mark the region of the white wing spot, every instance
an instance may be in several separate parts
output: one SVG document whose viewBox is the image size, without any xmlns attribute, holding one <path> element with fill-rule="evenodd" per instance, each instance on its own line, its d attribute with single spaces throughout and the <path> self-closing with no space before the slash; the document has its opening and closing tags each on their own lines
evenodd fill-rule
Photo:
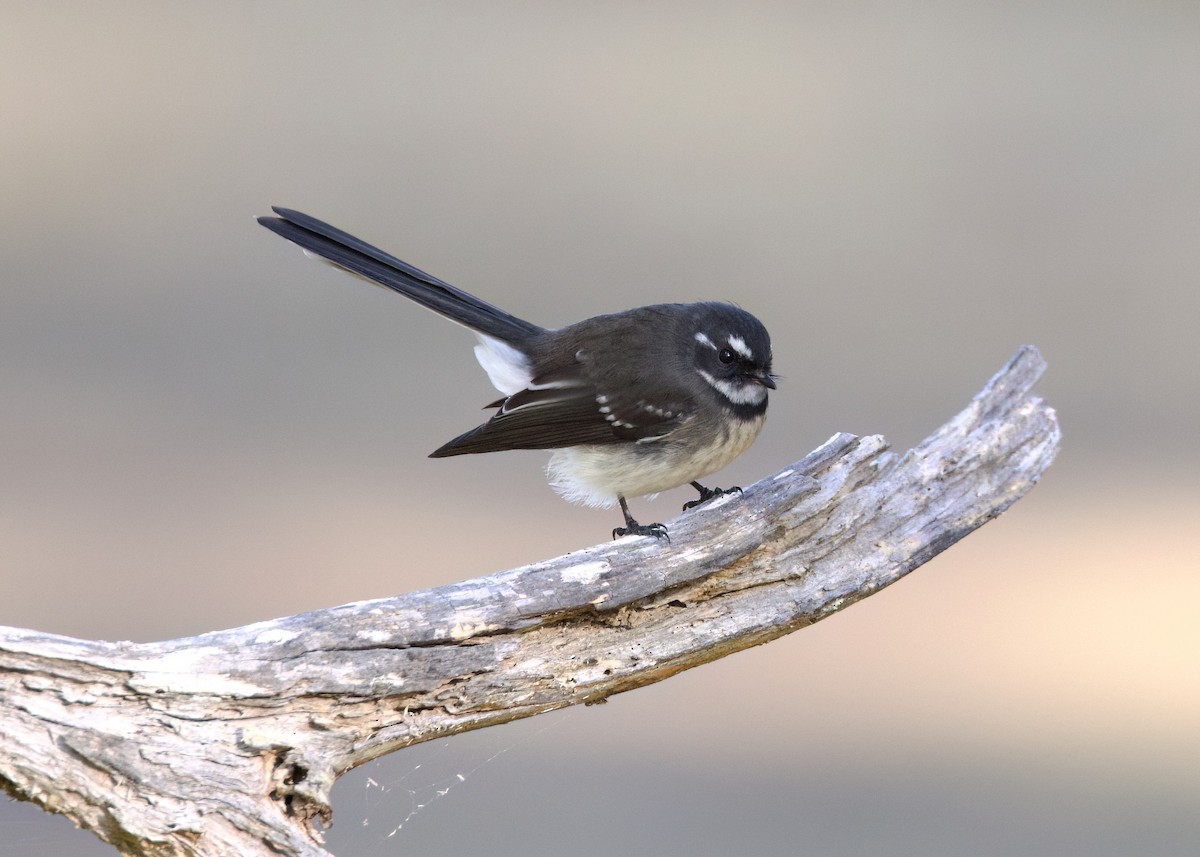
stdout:
<svg viewBox="0 0 1200 857">
<path fill-rule="evenodd" d="M 635 443 L 639 445 L 659 441 L 670 436 L 670 433 L 660 435 L 644 437 L 635 441 Z"/>
<path fill-rule="evenodd" d="M 673 417 L 673 412 L 648 403 L 643 400 L 639 400 L 638 404 L 642 409 L 655 416 L 667 419 Z"/>
</svg>

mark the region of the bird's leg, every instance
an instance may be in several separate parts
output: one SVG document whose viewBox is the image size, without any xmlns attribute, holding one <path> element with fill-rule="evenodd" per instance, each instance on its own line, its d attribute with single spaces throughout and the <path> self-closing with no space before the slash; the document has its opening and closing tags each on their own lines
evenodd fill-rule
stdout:
<svg viewBox="0 0 1200 857">
<path fill-rule="evenodd" d="M 684 512 L 705 502 L 711 499 L 736 492 L 737 493 L 742 493 L 742 488 L 737 486 L 724 489 L 720 488 L 708 488 L 693 480 L 690 484 L 700 493 L 700 497 L 697 499 L 684 504 L 683 508 Z"/>
<path fill-rule="evenodd" d="M 628 508 L 626 499 L 618 494 L 619 503 L 627 526 L 615 528 L 613 532 L 613 539 L 627 535 L 651 536 L 665 539 L 669 544 L 670 540 L 665 524 L 657 523 L 646 525 L 639 524 L 632 516 Z"/>
</svg>

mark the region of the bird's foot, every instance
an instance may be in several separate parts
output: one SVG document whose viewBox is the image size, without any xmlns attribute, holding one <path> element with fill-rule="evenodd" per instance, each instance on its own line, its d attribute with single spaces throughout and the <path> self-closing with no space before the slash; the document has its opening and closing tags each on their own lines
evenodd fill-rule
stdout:
<svg viewBox="0 0 1200 857">
<path fill-rule="evenodd" d="M 742 493 L 742 488 L 737 486 L 723 489 L 721 488 L 708 488 L 694 481 L 689 483 L 700 492 L 700 496 L 698 499 L 685 503 L 682 511 L 686 511 L 704 503 L 711 499 L 733 493 Z"/>
<path fill-rule="evenodd" d="M 633 520 L 629 520 L 626 527 L 613 528 L 613 539 L 628 535 L 639 536 L 650 536 L 663 539 L 669 544 L 670 538 L 666 526 L 661 523 L 643 525 Z"/>
<path fill-rule="evenodd" d="M 639 536 L 651 536 L 657 539 L 665 539 L 669 545 L 670 540 L 666 526 L 660 522 L 646 525 L 640 524 L 630 514 L 626 500 L 623 496 L 618 495 L 619 504 L 625 520 L 625 527 L 618 527 L 613 530 L 613 539 L 628 535 Z"/>
</svg>

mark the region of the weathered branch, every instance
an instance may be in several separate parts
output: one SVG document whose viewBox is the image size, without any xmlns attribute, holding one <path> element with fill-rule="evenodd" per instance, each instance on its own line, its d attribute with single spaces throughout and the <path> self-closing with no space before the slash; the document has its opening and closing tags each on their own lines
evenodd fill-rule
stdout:
<svg viewBox="0 0 1200 857">
<path fill-rule="evenodd" d="M 323 855 L 317 822 L 329 822 L 329 793 L 336 778 L 356 765 L 416 742 L 608 697 L 810 625 L 897 580 L 1003 510 L 1029 490 L 1052 460 L 1060 439 L 1054 412 L 1029 392 L 1045 366 L 1036 350 L 1026 346 L 957 417 L 902 457 L 888 451 L 882 438 L 838 435 L 792 467 L 672 521 L 670 546 L 651 538 L 626 538 L 538 564 L 423 592 L 329 609 L 156 645 L 84 641 L 16 629 L 0 629 L 0 783 L 9 794 L 66 815 L 129 855 Z"/>
</svg>

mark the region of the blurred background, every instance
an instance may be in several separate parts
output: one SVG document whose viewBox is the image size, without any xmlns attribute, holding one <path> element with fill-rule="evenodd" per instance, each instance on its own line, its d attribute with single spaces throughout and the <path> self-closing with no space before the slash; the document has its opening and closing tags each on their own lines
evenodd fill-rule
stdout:
<svg viewBox="0 0 1200 857">
<path fill-rule="evenodd" d="M 731 298 L 767 322 L 782 380 L 762 439 L 714 481 L 746 485 L 794 461 L 837 431 L 884 435 L 902 451 L 957 412 L 1023 342 L 1038 345 L 1051 367 L 1038 390 L 1060 412 L 1065 447 L 1040 485 L 1007 513 L 894 587 L 813 628 L 608 702 L 400 752 L 339 783 L 330 846 L 338 854 L 573 854 L 1194 855 L 1200 838 L 1200 587 L 1196 556 L 1200 366 L 1200 6 L 1193 2 L 667 3 L 438 3 L 3 4 L 0 28 L 0 623 L 87 638 L 157 641 L 432 586 L 535 561 L 606 539 L 619 514 L 565 505 L 545 486 L 540 452 L 430 460 L 425 454 L 481 420 L 494 394 L 474 360 L 470 334 L 312 260 L 252 221 L 275 203 L 315 214 L 519 315 L 549 326 L 649 302 Z M 0 802 L 0 855 L 104 855 L 112 850 L 62 819 L 7 800 Z M 633 502 L 639 519 L 668 520 L 691 493 Z"/>
</svg>

